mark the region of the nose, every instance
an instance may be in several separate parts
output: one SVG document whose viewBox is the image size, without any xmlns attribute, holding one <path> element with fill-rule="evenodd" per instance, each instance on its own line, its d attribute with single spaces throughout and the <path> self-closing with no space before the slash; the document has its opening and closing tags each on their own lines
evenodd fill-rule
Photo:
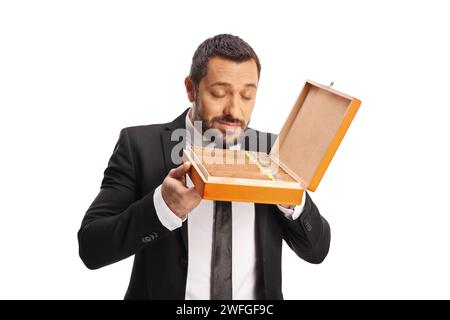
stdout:
<svg viewBox="0 0 450 320">
<path fill-rule="evenodd" d="M 243 119 L 242 116 L 242 112 L 239 100 L 239 98 L 237 95 L 233 95 L 228 102 L 224 110 L 224 114 L 231 117 L 235 119 Z"/>
</svg>

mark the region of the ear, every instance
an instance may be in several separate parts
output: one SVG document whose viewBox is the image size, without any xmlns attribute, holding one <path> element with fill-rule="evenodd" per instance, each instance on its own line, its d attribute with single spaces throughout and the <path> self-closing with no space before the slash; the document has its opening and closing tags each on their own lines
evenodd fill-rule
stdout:
<svg viewBox="0 0 450 320">
<path fill-rule="evenodd" d="M 190 102 L 194 102 L 195 98 L 195 87 L 192 80 L 189 76 L 187 76 L 184 81 L 186 90 L 188 97 L 188 98 Z"/>
</svg>

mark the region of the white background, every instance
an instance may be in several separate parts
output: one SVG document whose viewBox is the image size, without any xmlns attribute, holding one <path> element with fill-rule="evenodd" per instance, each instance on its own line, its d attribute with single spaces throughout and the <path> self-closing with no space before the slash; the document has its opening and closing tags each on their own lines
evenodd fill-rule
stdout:
<svg viewBox="0 0 450 320">
<path fill-rule="evenodd" d="M 128 283 L 132 264 L 132 258 L 92 272 L 85 268 L 78 256 L 77 231 L 86 210 L 97 194 L 103 173 L 122 127 L 171 121 L 189 106 L 182 83 L 189 70 L 192 54 L 203 40 L 218 33 L 235 33 L 251 44 L 262 61 L 261 79 L 251 127 L 278 133 L 306 78 L 326 84 L 334 80 L 335 88 L 362 99 L 363 103 L 317 191 L 311 195 L 333 230 L 330 254 L 322 265 L 311 265 L 299 259 L 285 246 L 283 258 L 283 289 L 286 299 L 450 298 L 450 217 L 448 189 L 450 156 L 448 151 L 450 52 L 448 41 L 450 26 L 446 1 L 221 1 L 4 1 L 0 2 L 0 178 L 0 298 L 52 299 L 123 299 Z"/>
</svg>

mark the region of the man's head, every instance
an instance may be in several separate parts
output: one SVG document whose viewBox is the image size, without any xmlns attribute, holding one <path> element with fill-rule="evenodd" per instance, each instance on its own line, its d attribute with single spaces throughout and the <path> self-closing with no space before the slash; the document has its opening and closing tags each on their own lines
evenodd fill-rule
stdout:
<svg viewBox="0 0 450 320">
<path fill-rule="evenodd" d="M 227 34 L 221 34 L 206 40 L 198 47 L 192 59 L 190 74 L 185 80 L 185 84 L 189 99 L 193 104 L 191 121 L 201 121 L 203 133 L 210 128 L 219 130 L 221 137 L 227 144 L 234 143 L 243 133 L 248 125 L 255 101 L 261 67 L 258 57 L 252 48 L 243 40 L 239 37 Z"/>
</svg>

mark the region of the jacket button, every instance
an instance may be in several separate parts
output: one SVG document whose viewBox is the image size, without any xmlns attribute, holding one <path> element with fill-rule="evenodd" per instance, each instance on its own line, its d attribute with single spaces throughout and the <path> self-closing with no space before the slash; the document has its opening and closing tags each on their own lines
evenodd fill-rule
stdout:
<svg viewBox="0 0 450 320">
<path fill-rule="evenodd" d="M 143 243 L 148 243 L 152 241 L 152 238 L 149 236 L 145 236 L 147 237 L 143 237 L 142 240 Z"/>
<path fill-rule="evenodd" d="M 312 228 L 311 224 L 307 221 L 305 223 L 306 230 L 309 232 L 313 229 Z"/>
<path fill-rule="evenodd" d="M 147 236 L 143 237 L 142 240 L 143 243 L 148 243 L 152 241 L 158 237 L 158 236 L 157 232 L 153 232 Z"/>
</svg>

